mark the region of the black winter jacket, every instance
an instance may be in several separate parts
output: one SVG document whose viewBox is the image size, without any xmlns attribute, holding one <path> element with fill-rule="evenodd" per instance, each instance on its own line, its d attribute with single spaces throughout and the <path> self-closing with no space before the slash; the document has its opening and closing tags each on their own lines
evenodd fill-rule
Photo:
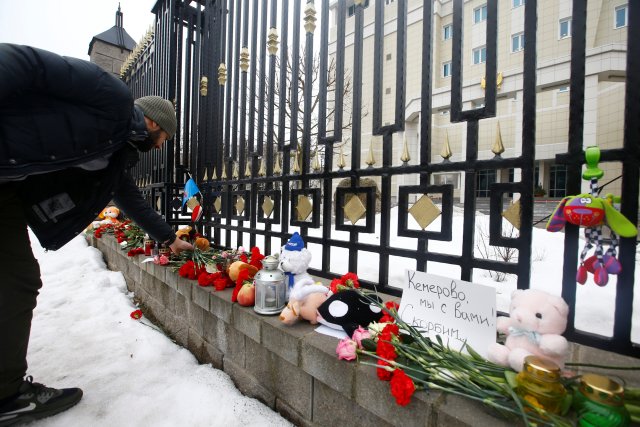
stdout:
<svg viewBox="0 0 640 427">
<path fill-rule="evenodd" d="M 170 242 L 175 236 L 172 229 L 144 200 L 127 171 L 137 160 L 137 152 L 130 143 L 147 137 L 142 111 L 135 107 L 129 90 L 124 83 L 94 64 L 77 59 L 59 56 L 53 53 L 31 47 L 0 43 L 0 192 L 4 184 L 18 186 L 28 223 L 44 248 L 55 250 L 61 247 L 83 230 L 112 198 L 118 207 L 156 240 Z M 88 161 L 109 157 L 108 167 L 95 171 L 90 171 L 75 167 Z"/>
</svg>

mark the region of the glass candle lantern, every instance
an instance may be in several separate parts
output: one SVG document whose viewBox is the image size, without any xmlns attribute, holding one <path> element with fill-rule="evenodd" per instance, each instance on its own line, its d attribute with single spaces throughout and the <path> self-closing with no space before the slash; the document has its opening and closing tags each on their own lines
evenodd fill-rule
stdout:
<svg viewBox="0 0 640 427">
<path fill-rule="evenodd" d="M 155 246 L 155 241 L 147 236 L 144 240 L 144 255 L 147 256 L 152 256 L 153 254 L 153 250 Z"/>
<path fill-rule="evenodd" d="M 285 275 L 283 271 L 278 268 L 279 260 L 272 255 L 262 259 L 263 269 L 258 271 L 254 277 L 256 295 L 254 309 L 257 313 L 269 315 L 278 314 L 284 309 L 286 302 L 286 290 Z"/>
<path fill-rule="evenodd" d="M 171 250 L 169 246 L 162 244 L 159 249 L 158 254 L 160 256 L 165 256 L 168 258 L 170 258 L 171 254 Z"/>
<path fill-rule="evenodd" d="M 566 394 L 566 390 L 560 381 L 560 369 L 554 362 L 534 355 L 530 355 L 525 358 L 523 369 L 516 377 L 517 386 L 516 391 L 522 398 L 534 406 L 538 407 L 550 412 L 558 414 L 562 408 Z"/>
<path fill-rule="evenodd" d="M 581 377 L 578 389 L 574 396 L 573 405 L 578 417 L 578 426 L 583 427 L 625 427 L 630 425 L 630 416 L 624 405 L 624 391 L 621 385 L 605 376 L 594 374 L 584 374 Z"/>
</svg>

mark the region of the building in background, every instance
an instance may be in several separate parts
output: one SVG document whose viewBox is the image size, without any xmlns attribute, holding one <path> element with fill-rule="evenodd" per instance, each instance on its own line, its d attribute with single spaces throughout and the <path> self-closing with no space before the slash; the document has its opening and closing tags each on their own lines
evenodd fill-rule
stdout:
<svg viewBox="0 0 640 427">
<path fill-rule="evenodd" d="M 119 77 L 121 68 L 125 60 L 136 46 L 136 43 L 123 27 L 123 15 L 119 5 L 116 14 L 115 25 L 108 30 L 93 37 L 89 45 L 88 55 L 90 56 L 90 61 Z"/>
<path fill-rule="evenodd" d="M 555 155 L 568 152 L 572 5 L 570 0 L 538 0 L 537 43 L 537 96 L 535 180 L 548 198 L 565 196 L 566 168 L 555 161 Z M 597 145 L 604 149 L 623 147 L 628 6 L 626 0 L 598 0 L 588 2 L 586 44 L 586 67 L 584 121 L 584 146 Z M 498 137 L 505 149 L 502 158 L 519 156 L 522 137 L 523 61 L 525 41 L 524 32 L 524 12 L 526 0 L 502 0 L 498 2 L 497 99 L 496 117 L 479 121 L 479 159 L 488 159 L 494 156 L 492 149 Z M 453 0 L 432 0 L 434 4 L 432 60 L 432 162 L 442 162 L 443 147 L 450 147 L 451 161 L 463 160 L 465 155 L 466 123 L 451 123 L 449 114 L 451 97 Z M 384 1 L 384 18 L 383 125 L 393 123 L 395 94 L 397 2 L 393 0 L 361 0 L 364 10 L 363 83 L 363 111 L 372 111 L 373 101 L 374 1 Z M 419 159 L 421 110 L 422 42 L 423 0 L 408 0 L 405 133 L 394 134 L 393 165 L 400 164 L 404 145 L 401 139 L 406 138 L 411 159 Z M 487 0 L 464 0 L 462 58 L 463 110 L 483 107 L 486 52 Z M 519 180 L 520 170 L 505 169 L 481 171 L 476 179 L 478 197 L 487 197 L 490 183 Z M 370 147 L 378 160 L 382 155 L 381 137 L 371 135 L 371 113 L 362 122 L 362 160 L 367 159 Z M 353 0 L 347 0 L 345 68 L 349 74 L 353 65 L 353 48 L 355 4 Z M 456 189 L 456 196 L 463 194 L 464 179 L 461 172 L 432 174 L 432 182 L 436 184 L 452 183 Z M 621 166 L 615 163 L 600 164 L 605 173 L 603 183 L 614 179 L 621 174 Z M 335 53 L 337 2 L 331 2 L 330 48 Z M 393 186 L 414 184 L 411 177 L 394 178 Z M 607 186 L 606 192 L 620 193 L 619 180 Z"/>
</svg>

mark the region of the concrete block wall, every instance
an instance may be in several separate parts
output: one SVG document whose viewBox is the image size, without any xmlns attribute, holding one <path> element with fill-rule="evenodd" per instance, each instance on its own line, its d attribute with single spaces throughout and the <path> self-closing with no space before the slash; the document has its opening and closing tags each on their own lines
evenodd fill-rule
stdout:
<svg viewBox="0 0 640 427">
<path fill-rule="evenodd" d="M 416 426 L 445 427 L 478 426 L 507 427 L 515 423 L 494 416 L 481 405 L 470 400 L 441 392 L 417 392 L 406 407 L 399 407 L 390 393 L 389 383 L 378 380 L 374 367 L 338 360 L 335 353 L 338 339 L 314 332 L 315 326 L 303 321 L 293 326 L 284 326 L 276 316 L 261 316 L 253 310 L 231 302 L 231 289 L 217 292 L 211 287 L 199 287 L 196 281 L 181 278 L 169 268 L 150 263 L 141 263 L 142 257 L 129 258 L 110 235 L 97 239 L 91 236 L 89 242 L 101 251 L 109 269 L 122 272 L 129 290 L 133 292 L 146 315 L 180 345 L 190 350 L 200 363 L 206 363 L 227 373 L 241 392 L 259 400 L 299 426 Z M 630 366 L 628 358 L 611 360 L 611 353 L 595 351 L 596 362 Z M 593 349 L 586 350 L 575 346 L 573 356 L 593 354 Z"/>
</svg>

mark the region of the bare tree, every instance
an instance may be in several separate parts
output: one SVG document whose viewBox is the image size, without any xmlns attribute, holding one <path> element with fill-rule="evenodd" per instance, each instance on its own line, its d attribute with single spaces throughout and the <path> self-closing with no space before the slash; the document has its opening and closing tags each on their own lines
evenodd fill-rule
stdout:
<svg viewBox="0 0 640 427">
<path fill-rule="evenodd" d="M 341 131 L 352 129 L 353 115 L 350 102 L 346 101 L 352 97 L 352 78 L 349 69 L 345 70 L 343 78 L 343 86 L 341 94 L 336 94 L 338 76 L 335 57 L 328 57 L 326 86 L 320 89 L 320 58 L 316 55 L 313 59 L 311 78 L 312 96 L 310 108 L 311 120 L 310 130 L 312 152 L 318 149 L 319 154 L 323 157 L 324 144 L 318 144 L 319 119 L 321 114 L 319 110 L 320 96 L 320 90 L 325 91 L 327 100 L 324 118 L 327 125 L 325 136 L 329 137 L 333 135 L 333 126 L 336 116 L 336 99 L 340 98 L 344 100 L 343 105 Z M 304 49 L 300 53 L 299 67 L 297 81 L 293 83 L 294 73 L 291 53 L 288 57 L 286 69 L 280 68 L 280 59 L 276 56 L 276 68 L 277 72 L 274 93 L 275 125 L 279 126 L 278 119 L 280 110 L 283 106 L 285 118 L 283 125 L 284 126 L 285 144 L 290 144 L 291 128 L 295 126 L 298 140 L 302 137 L 304 130 L 304 122 L 305 108 L 304 101 L 306 94 L 306 55 Z M 285 73 L 286 89 L 285 104 L 280 106 L 280 96 L 282 88 L 280 86 L 280 75 L 283 71 Z M 298 102 L 295 109 L 292 104 L 294 88 L 298 90 Z M 256 113 L 254 124 L 256 132 L 260 131 L 258 127 L 260 118 Z M 263 124 L 262 131 L 265 142 L 267 133 L 266 124 Z M 361 113 L 361 117 L 366 117 L 369 113 L 365 109 Z M 265 93 L 269 93 L 270 88 L 267 81 Z M 334 148 L 338 147 L 343 144 L 336 144 Z M 265 104 L 269 102 L 265 96 Z"/>
</svg>

